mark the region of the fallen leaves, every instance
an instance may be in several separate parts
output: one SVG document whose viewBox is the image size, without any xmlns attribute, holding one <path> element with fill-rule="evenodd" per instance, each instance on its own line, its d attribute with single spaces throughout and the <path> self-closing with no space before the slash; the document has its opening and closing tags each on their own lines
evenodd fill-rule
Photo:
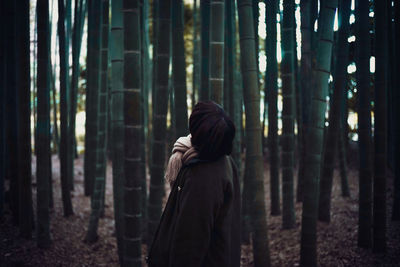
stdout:
<svg viewBox="0 0 400 267">
<path fill-rule="evenodd" d="M 67 218 L 63 216 L 61 196 L 58 158 L 53 156 L 53 174 L 54 208 L 51 214 L 51 223 L 52 245 L 47 251 L 37 248 L 34 235 L 32 240 L 26 240 L 18 237 L 18 228 L 12 225 L 11 217 L 9 212 L 0 223 L 0 266 L 119 266 L 113 216 L 113 209 L 111 164 L 108 164 L 107 175 L 105 216 L 100 220 L 98 230 L 99 240 L 93 244 L 88 244 L 83 242 L 86 233 L 90 211 L 90 198 L 84 196 L 83 183 L 83 158 L 75 159 L 75 189 L 72 193 L 72 198 L 75 214 Z M 348 174 L 352 197 L 346 199 L 341 196 L 339 176 L 335 171 L 332 199 L 331 224 L 318 222 L 318 265 L 323 266 L 399 266 L 400 260 L 400 222 L 390 222 L 392 199 L 392 176 L 388 177 L 388 246 L 388 252 L 383 255 L 374 255 L 371 250 L 357 248 L 358 198 L 358 171 L 351 170 Z M 282 230 L 281 216 L 269 216 L 269 165 L 265 163 L 265 186 L 268 221 L 270 253 L 272 266 L 299 266 L 301 220 L 302 204 L 296 202 L 296 225 L 294 229 Z M 254 266 L 252 248 L 251 244 L 242 245 L 241 266 Z M 142 245 L 143 259 L 146 254 L 146 246 Z M 33 189 L 34 204 L 36 200 L 36 188 Z M 33 158 L 33 173 L 35 173 L 36 164 Z M 164 196 L 165 201 L 169 193 Z"/>
</svg>

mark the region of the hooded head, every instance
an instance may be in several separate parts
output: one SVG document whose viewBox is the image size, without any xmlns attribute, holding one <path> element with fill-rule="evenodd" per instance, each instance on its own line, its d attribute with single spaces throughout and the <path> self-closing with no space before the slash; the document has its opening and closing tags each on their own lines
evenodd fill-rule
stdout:
<svg viewBox="0 0 400 267">
<path fill-rule="evenodd" d="M 189 128 L 191 135 L 191 140 L 192 144 L 199 154 L 199 158 L 205 160 L 214 160 L 224 155 L 229 155 L 232 151 L 232 145 L 235 134 L 235 127 L 232 121 L 222 108 L 221 106 L 211 101 L 207 101 L 203 102 L 200 102 L 195 105 L 189 120 Z"/>
</svg>

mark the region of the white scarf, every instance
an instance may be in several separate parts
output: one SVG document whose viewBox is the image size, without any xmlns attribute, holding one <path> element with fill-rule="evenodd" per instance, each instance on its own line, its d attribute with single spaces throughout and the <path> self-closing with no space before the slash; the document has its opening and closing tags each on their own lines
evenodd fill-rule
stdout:
<svg viewBox="0 0 400 267">
<path fill-rule="evenodd" d="M 172 150 L 172 154 L 169 160 L 165 174 L 165 178 L 171 185 L 176 179 L 180 169 L 181 169 L 182 165 L 188 163 L 192 159 L 199 155 L 192 145 L 191 140 L 191 136 L 190 134 L 187 136 L 181 137 L 176 141 Z"/>
</svg>

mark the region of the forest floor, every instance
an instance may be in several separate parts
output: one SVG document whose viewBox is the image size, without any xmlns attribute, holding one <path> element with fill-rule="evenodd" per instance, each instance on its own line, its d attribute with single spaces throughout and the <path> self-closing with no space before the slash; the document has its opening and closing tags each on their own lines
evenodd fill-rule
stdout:
<svg viewBox="0 0 400 267">
<path fill-rule="evenodd" d="M 105 216 L 100 220 L 98 229 L 99 239 L 95 244 L 88 244 L 83 241 L 87 230 L 90 212 L 90 198 L 84 196 L 83 183 L 83 161 L 82 157 L 75 160 L 75 188 L 72 195 L 74 215 L 64 218 L 61 197 L 59 169 L 59 161 L 57 156 L 52 156 L 53 172 L 54 207 L 51 211 L 51 230 L 52 246 L 46 250 L 36 248 L 35 237 L 31 240 L 22 239 L 18 235 L 18 228 L 12 225 L 9 211 L 0 223 L 0 266 L 118 266 L 118 260 L 113 218 L 112 179 L 110 162 L 107 172 L 106 201 Z M 356 169 L 357 164 L 353 162 L 350 166 L 348 173 L 351 197 L 347 198 L 342 198 L 338 171 L 335 172 L 332 196 L 331 224 L 318 222 L 318 266 L 400 266 L 400 222 L 392 222 L 390 218 L 393 195 L 393 176 L 389 174 L 387 184 L 388 207 L 387 230 L 388 243 L 387 253 L 378 255 L 373 254 L 371 249 L 362 249 L 357 247 L 358 199 L 358 173 Z M 272 216 L 268 214 L 269 245 L 272 266 L 299 266 L 301 219 L 302 207 L 301 203 L 296 203 L 296 228 L 284 231 L 281 226 L 281 216 Z M 253 266 L 251 245 L 242 245 L 241 266 Z M 265 163 L 265 186 L 267 211 L 269 211 L 269 165 Z M 34 207 L 36 202 L 36 181 L 33 177 L 33 195 Z M 34 175 L 37 171 L 34 158 L 32 164 Z M 143 245 L 143 256 L 146 250 Z"/>
</svg>

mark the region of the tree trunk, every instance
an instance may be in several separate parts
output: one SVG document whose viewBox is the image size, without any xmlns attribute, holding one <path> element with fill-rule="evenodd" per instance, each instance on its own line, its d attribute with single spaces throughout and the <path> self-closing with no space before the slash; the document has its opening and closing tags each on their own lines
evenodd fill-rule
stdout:
<svg viewBox="0 0 400 267">
<path fill-rule="evenodd" d="M 375 1 L 375 41 L 376 39 L 375 54 L 376 60 L 374 112 L 375 116 L 374 137 L 374 143 L 375 147 L 374 152 L 374 175 L 373 190 L 374 194 L 373 203 L 373 252 L 382 253 L 386 251 L 386 211 L 387 207 L 386 202 L 387 151 L 387 84 L 388 49 L 387 18 L 387 5 L 388 1 Z"/>
<path fill-rule="evenodd" d="M 260 100 L 260 96 L 258 86 L 257 68 L 255 53 L 255 44 L 252 5 L 250 0 L 238 0 L 239 26 L 241 57 L 241 61 L 244 91 L 243 92 L 246 114 L 246 142 L 247 146 L 246 155 L 246 177 L 250 191 L 251 201 L 249 200 L 252 225 L 254 233 L 253 236 L 254 266 L 270 266 L 270 262 L 266 216 L 263 171 L 263 158 L 262 154 L 260 112 L 259 106 Z"/>
<path fill-rule="evenodd" d="M 356 3 L 356 58 L 357 70 L 356 74 L 357 82 L 358 104 L 358 121 L 359 155 L 359 217 L 358 240 L 358 246 L 366 248 L 371 247 L 372 243 L 372 161 L 371 148 L 372 144 L 371 133 L 371 112 L 370 85 L 371 81 L 370 68 L 370 57 L 371 53 L 370 49 L 369 18 L 369 1 L 358 0 Z"/>
<path fill-rule="evenodd" d="M 17 30 L 19 34 L 17 35 L 19 56 L 17 64 L 19 64 L 18 70 L 19 70 L 17 83 L 18 87 L 18 134 L 18 173 L 19 195 L 19 218 L 24 218 L 19 221 L 20 236 L 30 239 L 32 235 L 33 218 L 32 195 L 32 190 L 31 183 L 32 179 L 31 168 L 31 139 L 30 116 L 31 112 L 30 107 L 30 54 L 29 19 L 29 0 L 24 0 L 17 3 L 18 10 L 17 17 Z"/>
<path fill-rule="evenodd" d="M 170 52 L 170 12 L 171 0 L 164 0 L 159 2 L 159 10 L 163 12 L 158 12 L 156 46 L 157 50 L 156 57 L 156 68 L 155 72 L 156 76 L 155 81 L 155 101 L 154 106 L 152 147 L 151 164 L 151 170 L 150 191 L 148 207 L 148 231 L 147 242 L 152 242 L 161 214 L 162 204 L 162 198 L 164 195 L 164 174 L 166 135 L 166 117 L 168 109 L 168 101 L 169 97 L 168 89 Z"/>
<path fill-rule="evenodd" d="M 69 54 L 67 50 L 65 34 L 65 17 L 64 4 L 63 0 L 58 0 L 58 27 L 59 45 L 60 49 L 59 53 L 60 57 L 60 107 L 61 127 L 60 150 L 60 157 L 62 197 L 64 210 L 64 216 L 67 217 L 73 214 L 73 211 L 70 193 L 70 186 L 68 178 L 68 158 L 73 156 L 68 147 L 68 118 L 70 102 L 69 99 L 68 60 L 68 56 Z"/>
<path fill-rule="evenodd" d="M 336 152 L 338 145 L 339 135 L 343 133 L 340 131 L 342 104 L 342 98 L 347 96 L 344 93 L 347 83 L 348 48 L 348 40 L 350 27 L 349 22 L 351 3 L 352 2 L 341 0 L 339 4 L 339 34 L 337 44 L 337 60 L 334 72 L 334 91 L 330 101 L 329 118 L 329 124 L 325 138 L 325 145 L 323 157 L 319 198 L 319 204 L 318 217 L 320 221 L 330 222 L 330 217 L 331 197 L 333 176 L 336 156 Z"/>
<path fill-rule="evenodd" d="M 49 161 L 51 157 L 50 148 L 50 103 L 49 74 L 49 58 L 50 54 L 49 25 L 49 8 L 47 0 L 38 0 L 37 3 L 37 44 L 38 48 L 37 61 L 38 61 L 37 68 L 37 99 L 38 103 L 37 110 L 37 161 L 37 221 L 37 245 L 41 248 L 48 248 L 51 243 L 50 237 L 49 194 L 49 176 L 51 173 L 51 169 L 49 169 Z"/>
<path fill-rule="evenodd" d="M 184 40 L 183 10 L 183 0 L 176 0 L 172 2 L 171 20 L 172 18 L 172 64 L 173 80 L 174 96 L 176 127 L 175 126 L 176 133 L 176 137 L 186 136 L 188 133 L 188 125 L 187 102 L 186 73 L 185 51 Z"/>
<path fill-rule="evenodd" d="M 124 226 L 123 215 L 123 188 L 125 179 L 124 164 L 124 124 L 123 109 L 124 103 L 123 80 L 124 54 L 124 24 L 123 26 L 124 15 L 122 9 L 122 0 L 112 0 L 112 10 L 110 51 L 112 71 L 111 80 L 111 122 L 112 164 L 113 186 L 114 212 L 114 218 L 116 230 L 116 234 L 118 253 L 120 265 L 123 263 L 123 230 Z"/>
<path fill-rule="evenodd" d="M 201 60 L 200 65 L 201 63 L 200 76 L 200 81 L 199 100 L 204 101 L 209 99 L 209 90 L 210 86 L 209 82 L 210 68 L 210 42 L 209 44 L 210 36 L 210 0 L 201 0 L 200 3 L 201 27 Z"/>
<path fill-rule="evenodd" d="M 335 12 L 337 7 L 337 0 L 325 0 L 322 5 L 321 12 L 318 22 L 318 48 L 316 58 L 316 65 L 314 70 L 315 84 L 312 94 L 311 107 L 311 116 L 309 128 L 306 134 L 306 163 L 304 177 L 304 186 L 301 238 L 301 247 L 300 262 L 301 266 L 317 266 L 317 225 L 318 203 L 319 180 L 321 161 L 321 157 L 323 142 L 324 129 L 326 105 L 326 98 L 328 91 L 328 82 L 331 64 L 331 60 L 333 39 L 333 28 Z"/>
<path fill-rule="evenodd" d="M 283 108 L 282 113 L 282 168 L 282 225 L 284 229 L 289 229 L 295 227 L 294 194 L 293 174 L 294 172 L 294 137 L 295 105 L 294 82 L 294 60 L 293 56 L 294 48 L 294 36 L 293 32 L 294 12 L 294 0 L 283 0 L 283 7 L 282 34 L 282 58 L 281 67 Z"/>
</svg>

